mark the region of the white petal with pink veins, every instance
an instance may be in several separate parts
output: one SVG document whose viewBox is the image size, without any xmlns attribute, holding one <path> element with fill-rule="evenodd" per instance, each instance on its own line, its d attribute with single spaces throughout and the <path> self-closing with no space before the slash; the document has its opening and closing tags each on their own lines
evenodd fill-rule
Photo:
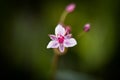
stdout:
<svg viewBox="0 0 120 80">
<path fill-rule="evenodd" d="M 65 47 L 72 47 L 76 45 L 77 43 L 75 39 L 73 38 L 69 38 L 71 39 L 65 39 L 64 44 Z"/>
<path fill-rule="evenodd" d="M 50 39 L 55 40 L 57 40 L 57 37 L 54 35 L 49 35 Z"/>
<path fill-rule="evenodd" d="M 64 46 L 63 44 L 60 44 L 59 47 L 60 52 L 64 52 L 65 47 Z"/>
<path fill-rule="evenodd" d="M 72 34 L 67 34 L 65 37 L 65 39 L 70 39 L 72 36 Z"/>
<path fill-rule="evenodd" d="M 58 41 L 50 41 L 48 45 L 47 44 L 47 48 L 58 48 L 59 44 Z"/>
<path fill-rule="evenodd" d="M 66 32 L 65 31 L 64 27 L 61 25 L 59 23 L 55 29 L 55 33 L 56 35 L 60 35 L 64 36 Z"/>
</svg>

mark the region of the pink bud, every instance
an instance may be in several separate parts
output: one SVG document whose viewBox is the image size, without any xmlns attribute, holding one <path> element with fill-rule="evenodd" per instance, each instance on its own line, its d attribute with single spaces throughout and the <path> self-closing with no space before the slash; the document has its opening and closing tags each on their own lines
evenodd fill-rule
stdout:
<svg viewBox="0 0 120 80">
<path fill-rule="evenodd" d="M 72 31 L 71 30 L 70 26 L 66 26 L 65 28 L 66 32 L 66 34 L 68 34 Z"/>
<path fill-rule="evenodd" d="M 85 24 L 84 28 L 82 29 L 86 32 L 88 32 L 90 29 L 90 24 Z"/>
<path fill-rule="evenodd" d="M 69 12 L 73 12 L 75 8 L 76 5 L 73 3 L 69 4 L 66 8 L 66 11 Z"/>
</svg>

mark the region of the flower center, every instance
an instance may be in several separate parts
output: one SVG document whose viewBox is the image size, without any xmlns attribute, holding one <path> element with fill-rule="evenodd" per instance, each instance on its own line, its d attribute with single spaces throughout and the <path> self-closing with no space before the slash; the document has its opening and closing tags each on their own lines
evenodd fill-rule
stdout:
<svg viewBox="0 0 120 80">
<path fill-rule="evenodd" d="M 61 34 L 58 38 L 58 42 L 61 43 L 63 43 L 64 42 L 64 38 Z"/>
</svg>

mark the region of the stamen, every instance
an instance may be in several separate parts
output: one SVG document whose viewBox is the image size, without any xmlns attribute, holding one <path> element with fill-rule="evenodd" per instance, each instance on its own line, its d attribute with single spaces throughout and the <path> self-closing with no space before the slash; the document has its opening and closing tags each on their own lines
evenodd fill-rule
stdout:
<svg viewBox="0 0 120 80">
<path fill-rule="evenodd" d="M 61 43 L 63 43 L 64 42 L 64 38 L 61 34 L 58 38 L 58 42 Z"/>
</svg>

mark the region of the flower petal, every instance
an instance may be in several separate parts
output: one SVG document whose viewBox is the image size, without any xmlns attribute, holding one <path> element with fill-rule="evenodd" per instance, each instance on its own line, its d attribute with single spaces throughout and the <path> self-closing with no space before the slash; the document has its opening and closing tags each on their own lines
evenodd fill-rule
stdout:
<svg viewBox="0 0 120 80">
<path fill-rule="evenodd" d="M 75 39 L 73 38 L 69 38 L 71 39 L 65 39 L 64 44 L 65 47 L 72 47 L 76 45 L 77 43 Z"/>
<path fill-rule="evenodd" d="M 57 41 L 50 41 L 47 46 L 47 48 L 58 48 L 59 44 Z"/>
<path fill-rule="evenodd" d="M 65 47 L 64 46 L 63 44 L 60 44 L 59 47 L 60 52 L 64 52 Z"/>
<path fill-rule="evenodd" d="M 54 35 L 49 35 L 50 39 L 55 40 L 57 40 L 57 37 Z"/>
<path fill-rule="evenodd" d="M 65 39 L 70 39 L 72 36 L 72 34 L 67 34 L 65 37 Z"/>
<path fill-rule="evenodd" d="M 59 23 L 55 29 L 55 33 L 56 35 L 60 35 L 64 36 L 66 32 L 65 31 L 64 27 L 61 25 Z"/>
</svg>

